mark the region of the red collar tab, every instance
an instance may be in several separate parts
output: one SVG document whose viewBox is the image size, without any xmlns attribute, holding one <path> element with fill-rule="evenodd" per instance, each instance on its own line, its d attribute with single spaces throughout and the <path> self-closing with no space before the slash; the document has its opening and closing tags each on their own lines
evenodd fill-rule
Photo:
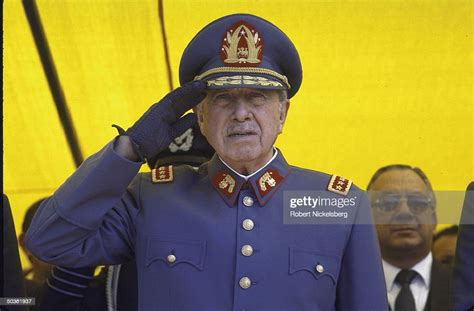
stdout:
<svg viewBox="0 0 474 311">
<path fill-rule="evenodd" d="M 214 176 L 212 180 L 213 186 L 217 189 L 219 193 L 229 198 L 232 197 L 233 193 L 238 190 L 236 186 L 236 180 L 229 174 L 223 171 L 220 171 Z"/>
<path fill-rule="evenodd" d="M 271 168 L 265 171 L 256 181 L 256 185 L 261 197 L 263 198 L 264 197 L 274 189 L 278 188 L 279 184 L 281 183 L 284 178 L 280 175 L 278 171 Z"/>
</svg>

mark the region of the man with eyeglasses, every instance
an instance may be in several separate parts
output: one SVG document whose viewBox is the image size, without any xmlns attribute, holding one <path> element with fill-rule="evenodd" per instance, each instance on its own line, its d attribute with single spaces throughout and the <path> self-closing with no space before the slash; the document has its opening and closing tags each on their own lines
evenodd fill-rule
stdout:
<svg viewBox="0 0 474 311">
<path fill-rule="evenodd" d="M 435 197 L 430 182 L 426 176 L 420 169 L 405 165 L 390 165 L 381 168 L 373 175 L 367 188 L 370 200 L 380 246 L 386 283 L 388 300 L 391 310 L 397 311 L 432 310 L 453 310 L 450 294 L 450 280 L 451 272 L 448 267 L 434 260 L 431 251 L 433 236 L 437 222 Z"/>
</svg>

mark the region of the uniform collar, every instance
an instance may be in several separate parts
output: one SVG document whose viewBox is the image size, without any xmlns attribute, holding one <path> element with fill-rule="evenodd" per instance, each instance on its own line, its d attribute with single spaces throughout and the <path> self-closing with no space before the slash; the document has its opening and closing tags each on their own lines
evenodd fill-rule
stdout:
<svg viewBox="0 0 474 311">
<path fill-rule="evenodd" d="M 238 176 L 242 178 L 246 181 L 250 179 L 252 176 L 256 175 L 264 168 L 269 164 L 276 158 L 279 153 L 277 148 L 273 147 L 273 155 L 272 157 L 267 163 L 251 174 L 249 175 L 243 175 L 239 173 L 236 171 L 231 167 L 223 160 L 219 157 L 219 159 L 227 168 L 233 172 Z"/>
<path fill-rule="evenodd" d="M 261 206 L 264 206 L 284 181 L 289 172 L 289 166 L 280 151 L 275 148 L 275 153 L 270 161 L 255 172 L 247 176 L 242 175 L 231 168 L 220 159 L 216 153 L 209 162 L 208 170 L 211 183 L 215 189 L 224 200 L 228 206 L 233 207 L 236 200 L 242 187 L 247 186 L 253 190 Z"/>
</svg>

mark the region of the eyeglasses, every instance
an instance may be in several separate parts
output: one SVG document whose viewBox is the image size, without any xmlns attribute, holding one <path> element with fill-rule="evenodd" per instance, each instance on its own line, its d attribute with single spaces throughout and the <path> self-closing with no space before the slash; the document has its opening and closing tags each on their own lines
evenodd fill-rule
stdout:
<svg viewBox="0 0 474 311">
<path fill-rule="evenodd" d="M 412 213 L 419 214 L 433 208 L 434 205 L 432 197 L 430 195 L 419 193 L 408 193 L 404 194 L 394 193 L 378 193 L 372 195 L 371 203 L 373 208 L 377 208 L 379 210 L 383 212 L 392 212 L 398 208 L 402 202 L 406 203 Z"/>
</svg>

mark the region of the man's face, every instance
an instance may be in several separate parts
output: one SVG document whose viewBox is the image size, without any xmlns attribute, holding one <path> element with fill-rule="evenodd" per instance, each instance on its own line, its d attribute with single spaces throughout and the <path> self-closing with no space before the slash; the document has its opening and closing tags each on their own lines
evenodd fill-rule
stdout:
<svg viewBox="0 0 474 311">
<path fill-rule="evenodd" d="M 383 257 L 398 256 L 401 254 L 408 254 L 413 251 L 426 254 L 430 251 L 435 225 L 436 219 L 433 200 L 431 192 L 420 177 L 414 171 L 407 169 L 392 169 L 381 174 L 372 185 L 370 192 L 371 204 L 382 254 Z"/>
<path fill-rule="evenodd" d="M 272 90 L 250 89 L 237 89 L 217 90 L 209 91 L 206 98 L 196 110 L 201 131 L 221 158 L 230 165 L 251 163 L 262 166 L 272 157 L 272 147 L 278 135 L 282 130 L 286 117 L 289 102 L 285 99 L 281 99 L 278 91 Z"/>
<path fill-rule="evenodd" d="M 438 261 L 446 264 L 453 265 L 455 256 L 456 247 L 457 239 L 457 235 L 452 234 L 448 235 L 445 235 L 438 238 L 433 244 L 432 250 L 433 252 L 433 257 Z"/>
</svg>

